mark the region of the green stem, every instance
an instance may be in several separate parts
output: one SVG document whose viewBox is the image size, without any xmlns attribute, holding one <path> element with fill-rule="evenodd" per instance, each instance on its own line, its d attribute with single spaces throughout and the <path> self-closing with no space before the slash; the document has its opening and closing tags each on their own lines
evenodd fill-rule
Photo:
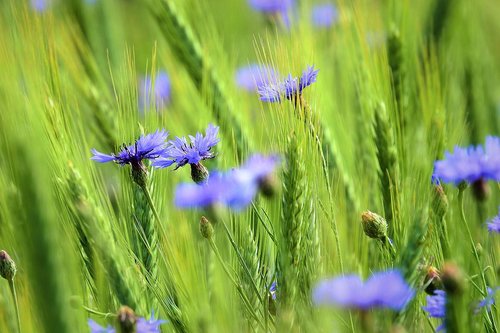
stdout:
<svg viewBox="0 0 500 333">
<path fill-rule="evenodd" d="M 254 319 L 258 322 L 261 327 L 265 329 L 265 327 L 254 312 L 251 303 L 243 292 L 241 285 L 237 283 L 237 282 L 233 276 L 229 269 L 226 265 L 219 252 L 217 247 L 212 238 L 208 239 L 210 246 L 221 264 L 226 274 L 230 279 L 235 286 L 247 309 Z"/>
<path fill-rule="evenodd" d="M 12 279 L 8 280 L 9 285 L 14 302 L 16 311 L 17 322 L 18 328 L 18 332 L 20 333 L 21 331 L 21 325 L 19 309 L 17 295 L 14 282 L 14 281 L 13 277 Z"/>
<path fill-rule="evenodd" d="M 90 308 L 84 305 L 82 305 L 83 309 L 90 313 L 95 315 L 104 317 L 105 318 L 111 317 L 115 317 L 118 315 L 111 313 L 106 313 L 100 312 L 96 310 Z"/>
<path fill-rule="evenodd" d="M 141 186 L 141 190 L 142 189 L 151 208 L 154 216 L 157 221 L 158 224 L 161 228 L 162 224 L 159 215 L 156 209 L 149 190 L 148 190 L 147 186 Z"/>
</svg>

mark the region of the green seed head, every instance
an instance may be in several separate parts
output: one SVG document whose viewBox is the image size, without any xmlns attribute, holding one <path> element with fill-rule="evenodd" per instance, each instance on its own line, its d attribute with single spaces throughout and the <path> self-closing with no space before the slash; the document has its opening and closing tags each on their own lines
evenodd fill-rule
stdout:
<svg viewBox="0 0 500 333">
<path fill-rule="evenodd" d="M 204 216 L 202 216 L 200 220 L 200 222 L 199 226 L 200 232 L 204 238 L 209 239 L 211 239 L 213 236 L 214 230 L 211 222 Z"/>
<path fill-rule="evenodd" d="M 12 281 L 17 271 L 17 269 L 15 263 L 10 257 L 6 251 L 2 250 L 1 252 L 0 250 L 0 276 L 1 276 L 5 279 Z"/>
<path fill-rule="evenodd" d="M 362 224 L 364 232 L 368 237 L 375 239 L 385 240 L 387 237 L 387 232 L 388 226 L 386 220 L 381 216 L 377 214 L 370 211 L 367 211 L 362 214 Z"/>
</svg>

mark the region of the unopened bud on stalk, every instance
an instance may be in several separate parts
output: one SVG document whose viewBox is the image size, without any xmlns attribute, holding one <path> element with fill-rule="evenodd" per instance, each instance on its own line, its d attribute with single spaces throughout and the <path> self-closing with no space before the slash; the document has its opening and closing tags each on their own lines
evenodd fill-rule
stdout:
<svg viewBox="0 0 500 333">
<path fill-rule="evenodd" d="M 17 269 L 15 263 L 11 258 L 7 252 L 1 249 L 0 254 L 0 276 L 1 276 L 5 279 L 11 281 L 13 280 L 17 271 Z"/>
<path fill-rule="evenodd" d="M 209 177 L 209 172 L 207 168 L 200 163 L 196 163 L 198 164 L 190 164 L 191 168 L 191 174 L 192 180 L 196 183 L 200 185 L 206 183 Z"/>
<path fill-rule="evenodd" d="M 120 333 L 136 333 L 136 325 L 137 319 L 135 314 L 133 310 L 130 308 L 126 306 L 122 306 L 118 311 L 117 315 L 119 330 Z"/>
<path fill-rule="evenodd" d="M 204 216 L 203 215 L 200 219 L 200 223 L 199 226 L 200 232 L 204 238 L 209 239 L 211 239 L 213 236 L 214 230 L 211 222 Z"/>
<path fill-rule="evenodd" d="M 259 187 L 261 192 L 264 196 L 269 198 L 273 196 L 277 191 L 278 185 L 279 187 L 278 180 L 275 174 L 270 174 L 261 179 L 259 183 Z"/>
<path fill-rule="evenodd" d="M 460 268 L 455 264 L 451 262 L 445 262 L 443 265 L 441 277 L 442 281 L 445 291 L 451 295 L 457 295 L 462 293 L 465 287 L 465 281 L 464 276 Z"/>
<path fill-rule="evenodd" d="M 442 290 L 443 286 L 441 278 L 441 274 L 438 269 L 432 266 L 429 266 L 427 269 L 426 275 L 424 280 L 425 292 L 430 295 L 434 295 L 434 291 L 437 290 Z"/>
<path fill-rule="evenodd" d="M 364 232 L 367 236 L 374 239 L 378 239 L 384 241 L 387 239 L 387 235 L 388 225 L 385 219 L 381 216 L 377 214 L 370 211 L 367 211 L 361 214 L 362 224 Z"/>
</svg>

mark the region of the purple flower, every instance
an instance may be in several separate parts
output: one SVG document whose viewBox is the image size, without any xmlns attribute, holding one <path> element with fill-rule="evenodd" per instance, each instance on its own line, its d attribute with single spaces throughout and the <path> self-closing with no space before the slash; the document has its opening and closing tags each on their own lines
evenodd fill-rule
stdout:
<svg viewBox="0 0 500 333">
<path fill-rule="evenodd" d="M 261 100 L 267 102 L 281 102 L 281 95 L 284 95 L 287 99 L 291 99 L 295 96 L 300 95 L 305 88 L 316 82 L 318 71 L 314 69 L 314 66 L 309 66 L 302 74 L 301 78 L 293 77 L 290 73 L 287 77 L 283 82 L 275 82 L 266 84 L 259 86 L 258 90 Z"/>
<path fill-rule="evenodd" d="M 487 227 L 489 232 L 495 232 L 500 233 L 500 206 L 499 208 L 499 214 L 487 223 Z"/>
<path fill-rule="evenodd" d="M 178 137 L 174 140 L 169 141 L 167 148 L 162 152 L 162 156 L 154 161 L 152 165 L 158 168 L 165 168 L 170 166 L 175 163 L 177 164 L 175 170 L 187 164 L 195 165 L 203 160 L 215 158 L 215 154 L 211 150 L 220 140 L 218 136 L 219 127 L 209 124 L 206 130 L 206 135 L 204 136 L 198 132 L 195 137 L 189 135 L 190 142 L 184 137 L 180 138 Z"/>
<path fill-rule="evenodd" d="M 497 287 L 493 289 L 489 287 L 487 287 L 487 294 L 485 298 L 478 304 L 477 311 L 484 307 L 488 312 L 491 310 L 491 306 L 495 303 L 495 299 L 494 299 L 496 291 L 500 289 L 500 287 Z"/>
<path fill-rule="evenodd" d="M 250 6 L 255 10 L 260 11 L 266 13 L 270 13 L 285 12 L 290 9 L 293 4 L 293 0 L 249 0 Z"/>
<path fill-rule="evenodd" d="M 140 81 L 140 85 L 139 102 L 141 107 L 149 107 L 152 98 L 155 104 L 157 109 L 161 109 L 165 107 L 169 104 L 170 100 L 171 92 L 171 83 L 168 74 L 164 71 L 160 71 L 156 76 L 154 82 L 150 76 L 143 77 Z"/>
<path fill-rule="evenodd" d="M 441 290 L 435 290 L 433 296 L 426 296 L 427 306 L 421 308 L 427 312 L 429 317 L 434 318 L 439 318 L 444 319 L 446 314 L 446 295 L 445 291 Z M 444 323 L 438 327 L 437 332 L 445 328 Z"/>
<path fill-rule="evenodd" d="M 160 325 L 167 322 L 166 320 L 155 319 L 154 314 L 154 310 L 151 315 L 149 320 L 145 320 L 147 319 L 141 317 L 137 319 L 136 330 L 137 328 L 137 333 L 160 333 Z"/>
<path fill-rule="evenodd" d="M 277 296 L 276 295 L 277 284 L 275 280 L 271 285 L 269 289 L 269 293 L 270 293 L 272 299 L 275 300 L 276 300 Z"/>
<path fill-rule="evenodd" d="M 210 176 L 206 182 L 201 185 L 189 184 L 182 184 L 177 187 L 175 194 L 175 205 L 182 208 L 201 208 L 218 204 L 228 207 L 235 210 L 241 210 L 250 204 L 258 192 L 261 185 L 265 178 L 272 173 L 279 163 L 279 158 L 274 155 L 268 156 L 254 155 L 240 168 L 231 170 L 224 173 L 215 172 Z"/>
<path fill-rule="evenodd" d="M 389 270 L 389 271 L 374 273 L 369 279 L 364 282 L 357 275 L 347 275 L 320 282 L 313 291 L 313 302 L 316 304 L 333 304 L 347 308 L 355 308 L 364 310 L 376 307 L 392 309 L 398 311 L 402 310 L 406 305 L 414 296 L 415 292 L 406 282 L 399 271 L 395 270 Z"/>
<path fill-rule="evenodd" d="M 480 180 L 493 180 L 500 181 L 500 139 L 496 137 L 487 137 L 484 149 L 481 145 L 464 148 L 455 146 L 453 153 L 445 152 L 445 159 L 436 161 L 434 165 L 434 176 L 446 183 L 455 183 L 456 185 L 463 182 L 473 183 Z"/>
<path fill-rule="evenodd" d="M 91 319 L 89 319 L 88 322 L 88 324 L 90 328 L 90 332 L 93 333 L 114 333 L 117 331 L 110 325 L 109 325 L 105 328 L 101 326 Z"/>
<path fill-rule="evenodd" d="M 51 4 L 51 1 L 49 0 L 31 0 L 30 2 L 33 9 L 38 12 L 42 12 L 48 9 Z"/>
<path fill-rule="evenodd" d="M 333 25 L 338 19 L 338 12 L 336 7 L 332 4 L 324 4 L 320 5 L 317 5 L 312 8 L 311 18 L 314 26 L 319 27 L 329 27 Z"/>
<path fill-rule="evenodd" d="M 168 136 L 168 131 L 162 130 L 158 130 L 154 133 L 142 136 L 133 145 L 127 146 L 124 145 L 123 149 L 117 154 L 105 154 L 100 152 L 95 149 L 90 150 L 95 155 L 90 158 L 97 162 L 104 163 L 112 161 L 121 165 L 130 164 L 133 166 L 141 163 L 143 159 L 155 160 L 166 151 L 166 140 Z"/>
<path fill-rule="evenodd" d="M 235 79 L 238 86 L 248 91 L 256 91 L 258 87 L 278 80 L 278 74 L 274 69 L 269 66 L 265 65 L 252 64 L 248 66 L 239 68 L 236 73 Z"/>
</svg>

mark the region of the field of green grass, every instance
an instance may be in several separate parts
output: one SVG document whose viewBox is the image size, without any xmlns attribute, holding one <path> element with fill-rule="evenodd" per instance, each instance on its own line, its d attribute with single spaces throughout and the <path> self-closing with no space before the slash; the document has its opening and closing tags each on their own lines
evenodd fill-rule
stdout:
<svg viewBox="0 0 500 333">
<path fill-rule="evenodd" d="M 500 218 L 494 220 L 500 205 L 500 113 L 500 2 L 489 0 L 0 0 L 0 251 L 0 315 L 0 333 L 299 332 L 435 332 L 442 324 L 447 332 L 497 332 L 500 328 L 500 311 L 494 303 L 500 280 Z M 163 168 L 155 167 L 176 147 L 175 137 L 187 137 L 186 151 L 195 149 L 199 158 Z M 219 128 L 203 157 L 200 147 L 210 123 Z M 257 63 L 266 69 L 243 79 L 240 69 Z M 440 315 L 429 309 L 437 297 L 433 290 L 444 290 Z M 96 161 L 94 150 L 111 155 L 109 164 Z M 289 5 L 284 11 L 262 10 L 274 3 Z M 383 276 L 375 287 L 367 278 Z M 456 146 L 469 149 L 451 156 Z M 168 138 L 157 139 L 161 130 L 168 131 Z M 148 321 L 152 313 L 165 322 Z M 136 156 L 141 148 L 147 156 Z"/>
</svg>

